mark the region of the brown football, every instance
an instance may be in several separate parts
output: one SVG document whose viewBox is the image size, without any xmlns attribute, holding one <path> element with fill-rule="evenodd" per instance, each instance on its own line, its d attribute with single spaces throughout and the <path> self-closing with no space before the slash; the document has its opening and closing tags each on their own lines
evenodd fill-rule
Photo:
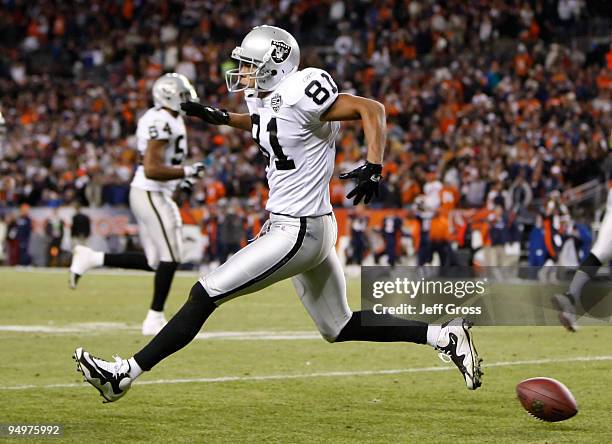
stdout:
<svg viewBox="0 0 612 444">
<path fill-rule="evenodd" d="M 555 379 L 544 377 L 537 377 L 522 381 L 516 387 L 516 391 L 519 399 L 522 405 L 531 415 L 544 421 L 553 422 L 562 421 L 570 418 L 576 415 L 578 411 L 577 404 L 573 395 L 565 385 Z"/>
</svg>

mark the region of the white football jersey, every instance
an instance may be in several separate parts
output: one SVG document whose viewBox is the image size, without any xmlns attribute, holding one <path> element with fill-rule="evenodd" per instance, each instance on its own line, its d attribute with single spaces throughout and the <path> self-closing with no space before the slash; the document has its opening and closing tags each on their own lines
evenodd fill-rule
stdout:
<svg viewBox="0 0 612 444">
<path fill-rule="evenodd" d="M 181 115 L 174 117 L 166 110 L 162 108 L 151 108 L 139 119 L 136 132 L 137 140 L 137 147 L 140 154 L 144 157 L 149 140 L 159 139 L 160 140 L 168 140 L 165 149 L 164 161 L 165 165 L 174 166 L 180 166 L 183 162 L 187 155 L 187 141 L 185 124 Z M 168 193 L 172 193 L 180 180 L 164 181 L 158 181 L 149 179 L 145 176 L 144 167 L 141 163 L 137 169 L 133 179 L 131 185 L 138 188 L 149 191 L 162 191 Z"/>
<path fill-rule="evenodd" d="M 330 213 L 332 209 L 329 192 L 329 183 L 333 173 L 335 153 L 335 139 L 340 127 L 339 122 L 323 122 L 318 119 L 331 106 L 338 96 L 338 90 L 330 75 L 321 69 L 308 68 L 290 75 L 281 82 L 275 90 L 263 98 L 245 96 L 251 118 L 253 138 L 268 160 L 267 177 L 270 191 L 266 209 L 273 213 L 297 217 L 304 216 L 317 216 Z"/>
</svg>

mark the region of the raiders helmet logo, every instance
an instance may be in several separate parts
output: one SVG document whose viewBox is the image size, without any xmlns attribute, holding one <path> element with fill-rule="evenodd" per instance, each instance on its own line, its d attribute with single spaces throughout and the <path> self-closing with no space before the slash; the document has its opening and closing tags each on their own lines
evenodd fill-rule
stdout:
<svg viewBox="0 0 612 444">
<path fill-rule="evenodd" d="M 281 95 L 277 93 L 272 97 L 271 101 L 271 105 L 274 112 L 278 112 L 280 108 L 282 105 L 282 97 L 280 96 Z"/>
<path fill-rule="evenodd" d="M 284 42 L 280 41 L 272 40 L 272 44 L 273 50 L 271 57 L 273 61 L 277 63 L 281 63 L 285 61 L 288 57 L 291 51 L 291 47 Z"/>
</svg>

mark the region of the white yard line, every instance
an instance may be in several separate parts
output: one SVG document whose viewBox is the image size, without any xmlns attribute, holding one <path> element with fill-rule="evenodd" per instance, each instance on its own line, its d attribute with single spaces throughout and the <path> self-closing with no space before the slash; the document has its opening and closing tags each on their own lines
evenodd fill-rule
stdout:
<svg viewBox="0 0 612 444">
<path fill-rule="evenodd" d="M 323 372 L 300 374 L 283 374 L 252 376 L 232 376 L 201 378 L 164 379 L 137 381 L 135 385 L 181 384 L 190 383 L 209 383 L 255 381 L 282 380 L 334 377 L 347 377 L 368 376 L 413 373 L 434 372 L 454 370 L 454 366 L 442 366 L 431 367 L 409 368 L 384 370 L 342 371 Z M 531 360 L 507 361 L 494 362 L 484 366 L 485 368 L 518 366 L 523 365 L 536 365 L 557 363 L 590 362 L 612 361 L 612 356 L 584 356 L 580 357 L 556 358 Z M 73 388 L 86 387 L 87 383 L 70 383 L 66 384 L 30 385 L 6 386 L 0 386 L 0 390 L 54 389 L 59 388 Z"/>
<path fill-rule="evenodd" d="M 0 325 L 0 333 L 6 332 L 26 334 L 43 333 L 47 336 L 52 335 L 81 334 L 120 332 L 139 332 L 141 327 L 138 325 L 122 323 L 110 323 L 99 322 L 97 323 L 86 323 L 68 324 L 59 326 L 53 325 Z M 202 340 L 312 340 L 318 340 L 322 338 L 319 333 L 311 331 L 217 331 L 200 333 L 195 338 Z M 0 339 L 5 338 L 0 335 Z"/>
<path fill-rule="evenodd" d="M 104 322 L 95 322 L 93 323 L 76 323 L 59 326 L 51 324 L 43 325 L 0 325 L 0 332 L 27 333 L 43 333 L 52 335 L 57 334 L 57 335 L 75 333 L 101 332 L 106 331 L 133 330 L 138 328 L 124 323 Z"/>
<path fill-rule="evenodd" d="M 9 267 L 7 266 L 0 266 L 0 272 L 36 273 L 47 274 L 66 274 L 66 282 L 68 282 L 69 269 L 66 267 L 44 267 L 22 266 Z M 87 274 L 98 275 L 129 276 L 153 276 L 152 272 L 141 270 L 135 270 L 115 268 L 99 268 L 97 269 L 92 269 L 87 271 Z M 197 279 L 200 275 L 199 270 L 178 270 L 175 276 L 188 277 L 194 277 Z"/>
</svg>

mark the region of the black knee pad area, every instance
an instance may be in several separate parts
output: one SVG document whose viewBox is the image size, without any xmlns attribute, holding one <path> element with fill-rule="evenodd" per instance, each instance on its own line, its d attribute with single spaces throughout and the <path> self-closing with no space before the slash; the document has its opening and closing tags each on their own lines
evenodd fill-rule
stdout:
<svg viewBox="0 0 612 444">
<path fill-rule="evenodd" d="M 204 308 L 207 308 L 211 311 L 218 307 L 217 306 L 201 284 L 200 282 L 196 282 L 192 287 L 190 291 L 188 302 L 194 303 L 200 305 Z"/>
</svg>

